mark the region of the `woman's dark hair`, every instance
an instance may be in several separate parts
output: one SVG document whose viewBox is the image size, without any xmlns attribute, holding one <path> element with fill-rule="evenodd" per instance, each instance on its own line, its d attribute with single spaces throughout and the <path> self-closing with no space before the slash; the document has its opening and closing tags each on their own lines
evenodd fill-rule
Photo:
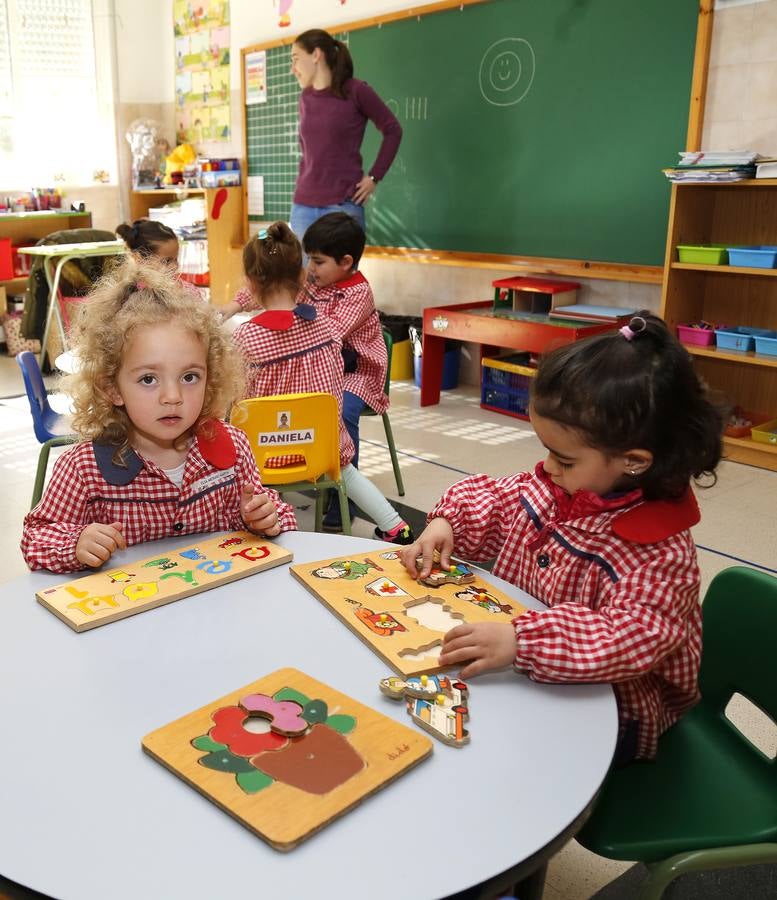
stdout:
<svg viewBox="0 0 777 900">
<path fill-rule="evenodd" d="M 670 333 L 662 320 L 643 310 L 622 329 L 568 344 L 543 356 L 532 388 L 532 406 L 536 413 L 577 431 L 588 445 L 612 456 L 636 448 L 650 450 L 654 460 L 645 473 L 634 478 L 634 485 L 642 488 L 646 499 L 668 499 L 682 496 L 692 478 L 713 474 L 720 459 L 724 412 L 723 405 L 711 401 L 707 388 L 694 371 L 690 355 Z"/>
<path fill-rule="evenodd" d="M 150 257 L 155 256 L 159 246 L 171 240 L 178 240 L 177 236 L 172 229 L 160 222 L 145 218 L 134 221 L 131 225 L 123 223 L 116 227 L 116 234 L 124 240 L 130 250 L 142 257 Z"/>
<path fill-rule="evenodd" d="M 261 231 L 247 242 L 243 249 L 243 265 L 245 274 L 259 295 L 269 290 L 284 288 L 296 292 L 300 285 L 300 274 L 302 270 L 302 250 L 298 239 L 285 222 L 276 221 L 266 229 Z"/>
<path fill-rule="evenodd" d="M 344 88 L 346 82 L 353 77 L 354 69 L 352 57 L 346 44 L 339 40 L 334 38 L 326 31 L 319 29 L 310 29 L 297 37 L 294 42 L 310 54 L 317 48 L 321 50 L 328 66 L 332 73 L 332 83 L 330 89 L 335 96 L 342 98 L 346 96 Z"/>
<path fill-rule="evenodd" d="M 304 234 L 302 243 L 306 254 L 310 255 L 318 253 L 331 257 L 339 264 L 345 255 L 351 255 L 353 262 L 353 269 L 357 268 L 365 247 L 366 238 L 365 233 L 359 222 L 352 216 L 344 212 L 332 212 L 320 217 L 307 228 Z"/>
</svg>

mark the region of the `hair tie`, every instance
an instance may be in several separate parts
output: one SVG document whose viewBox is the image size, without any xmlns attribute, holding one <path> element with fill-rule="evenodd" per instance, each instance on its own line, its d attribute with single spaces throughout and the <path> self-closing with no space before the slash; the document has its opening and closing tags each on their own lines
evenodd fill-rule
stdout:
<svg viewBox="0 0 777 900">
<path fill-rule="evenodd" d="M 644 318 L 640 316 L 635 316 L 630 321 L 630 322 L 619 329 L 620 334 L 628 341 L 632 341 L 635 336 L 647 328 L 647 324 Z"/>
<path fill-rule="evenodd" d="M 263 240 L 267 238 L 268 234 L 267 228 L 263 228 L 258 231 L 256 236 L 258 240 Z"/>
</svg>

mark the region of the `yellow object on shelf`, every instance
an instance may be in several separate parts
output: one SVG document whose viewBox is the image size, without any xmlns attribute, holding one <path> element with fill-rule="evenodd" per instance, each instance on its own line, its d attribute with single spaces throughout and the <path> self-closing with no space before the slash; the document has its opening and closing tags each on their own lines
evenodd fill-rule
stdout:
<svg viewBox="0 0 777 900">
<path fill-rule="evenodd" d="M 777 419 L 772 419 L 762 424 L 752 427 L 751 432 L 751 436 L 754 441 L 767 444 L 777 445 Z"/>
</svg>

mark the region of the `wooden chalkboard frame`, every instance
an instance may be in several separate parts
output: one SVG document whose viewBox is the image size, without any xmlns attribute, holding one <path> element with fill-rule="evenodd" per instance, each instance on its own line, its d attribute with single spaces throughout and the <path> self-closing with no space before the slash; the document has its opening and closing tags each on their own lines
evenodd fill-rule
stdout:
<svg viewBox="0 0 777 900">
<path fill-rule="evenodd" d="M 365 249 L 365 257 L 417 263 L 505 270 L 521 273 L 559 275 L 641 283 L 662 284 L 663 266 L 616 263 L 604 261 L 480 253 L 467 253 L 442 250 L 370 246 Z M 692 75 L 690 104 L 686 144 L 686 150 L 700 150 L 715 0 L 700 0 Z M 400 20 L 486 2 L 490 0 L 442 0 L 352 22 L 333 25 L 325 29 L 331 33 L 349 32 L 373 27 Z M 296 34 L 241 48 L 241 105 L 243 120 L 243 159 L 248 160 L 246 109 L 245 55 L 256 51 L 292 45 Z M 246 218 L 244 240 L 248 239 L 248 223 Z M 243 179 L 245 193 L 247 179 Z M 243 207 L 247 209 L 247 196 Z"/>
</svg>

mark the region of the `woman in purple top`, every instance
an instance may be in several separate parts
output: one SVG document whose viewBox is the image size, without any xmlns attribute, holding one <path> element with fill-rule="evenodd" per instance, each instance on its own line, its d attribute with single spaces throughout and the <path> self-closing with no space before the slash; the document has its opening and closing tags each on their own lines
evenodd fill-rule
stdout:
<svg viewBox="0 0 777 900">
<path fill-rule="evenodd" d="M 346 45 L 319 28 L 302 33 L 294 42 L 291 54 L 291 69 L 302 89 L 299 102 L 299 132 L 301 157 L 291 213 L 291 227 L 301 240 L 309 225 L 326 213 L 343 211 L 353 216 L 365 227 L 364 204 L 375 191 L 377 183 L 385 176 L 397 152 L 402 134 L 400 123 L 368 83 L 353 78 L 353 61 Z M 377 158 L 369 171 L 364 173 L 360 150 L 368 119 L 384 135 Z"/>
</svg>

